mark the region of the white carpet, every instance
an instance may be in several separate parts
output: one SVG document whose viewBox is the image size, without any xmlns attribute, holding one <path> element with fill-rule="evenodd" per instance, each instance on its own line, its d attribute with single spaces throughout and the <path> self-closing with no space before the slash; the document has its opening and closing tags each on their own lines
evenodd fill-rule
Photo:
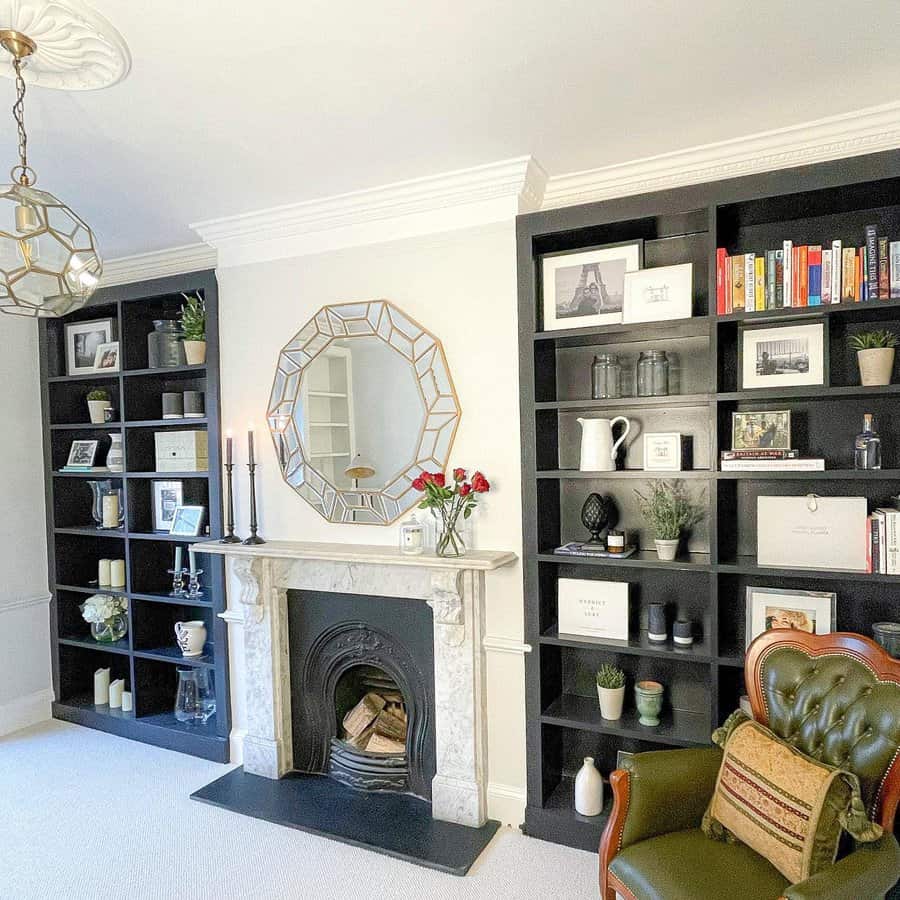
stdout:
<svg viewBox="0 0 900 900">
<path fill-rule="evenodd" d="M 452 900 L 456 898 L 597 900 L 597 856 L 528 838 L 513 830 L 502 829 L 465 879 L 443 874 L 377 854 L 211 807 L 189 799 L 189 794 L 227 771 L 223 766 L 55 721 L 0 738 L 0 899 L 5 900 L 230 900 L 284 900 L 288 899 Z"/>
</svg>

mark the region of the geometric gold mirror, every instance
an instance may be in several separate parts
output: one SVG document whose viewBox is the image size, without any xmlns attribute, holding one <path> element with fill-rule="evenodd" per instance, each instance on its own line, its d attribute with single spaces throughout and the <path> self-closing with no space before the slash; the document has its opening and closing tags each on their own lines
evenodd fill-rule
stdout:
<svg viewBox="0 0 900 900">
<path fill-rule="evenodd" d="M 388 525 L 396 520 L 422 500 L 411 484 L 423 470 L 445 470 L 461 414 L 458 400 L 440 341 L 386 299 L 324 306 L 281 350 L 267 416 L 284 480 L 325 518 L 333 522 Z"/>
</svg>

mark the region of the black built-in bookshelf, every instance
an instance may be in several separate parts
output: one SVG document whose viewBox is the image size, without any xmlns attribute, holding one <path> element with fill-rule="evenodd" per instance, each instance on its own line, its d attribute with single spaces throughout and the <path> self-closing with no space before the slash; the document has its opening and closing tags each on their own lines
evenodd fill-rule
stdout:
<svg viewBox="0 0 900 900">
<path fill-rule="evenodd" d="M 185 503 L 206 506 L 211 538 L 222 536 L 220 405 L 217 282 L 212 270 L 102 289 L 79 311 L 63 318 L 40 321 L 40 346 L 49 577 L 52 592 L 51 629 L 55 717 L 155 745 L 222 762 L 228 761 L 230 723 L 226 625 L 217 614 L 225 610 L 223 561 L 199 556 L 204 587 L 202 600 L 169 597 L 175 546 L 182 546 L 185 566 L 190 539 L 152 532 L 152 480 L 182 480 Z M 198 293 L 205 300 L 207 315 L 207 363 L 166 369 L 149 369 L 147 338 L 155 319 L 177 319 L 183 300 L 181 293 Z M 78 605 L 97 591 L 97 562 L 102 557 L 126 559 L 126 588 L 118 592 L 129 597 L 128 635 L 113 645 L 95 643 Z M 65 327 L 67 323 L 113 318 L 120 347 L 120 371 L 110 375 L 66 375 Z M 156 473 L 154 433 L 179 430 L 207 430 L 209 449 L 209 472 Z M 177 723 L 174 714 L 178 667 L 205 666 L 214 672 L 218 712 L 203 726 Z M 96 465 L 103 465 L 113 432 L 122 435 L 126 470 L 121 473 L 61 473 L 74 439 L 99 439 Z M 117 531 L 98 531 L 91 516 L 90 479 L 109 479 L 124 492 L 125 525 Z M 93 672 L 109 666 L 112 679 L 122 678 L 133 694 L 134 712 L 128 713 L 93 704 Z M 163 391 L 204 391 L 206 417 L 162 420 L 161 397 Z M 186 620 L 204 620 L 208 634 L 204 656 L 184 660 L 175 642 L 174 623 Z M 99 425 L 89 423 L 86 395 L 93 388 L 107 388 L 118 413 L 116 422 Z"/>
<path fill-rule="evenodd" d="M 765 568 L 756 563 L 756 499 L 761 495 L 865 496 L 871 508 L 887 504 L 900 486 L 900 384 L 862 388 L 848 335 L 873 326 L 900 329 L 900 300 L 890 300 L 715 315 L 716 250 L 762 253 L 790 238 L 795 244 L 864 244 L 867 224 L 894 240 L 900 238 L 900 152 L 889 152 L 522 216 L 517 221 L 526 635 L 535 650 L 526 659 L 528 790 L 525 829 L 531 835 L 591 850 L 596 849 L 611 804 L 598 818 L 583 818 L 573 811 L 573 779 L 585 756 L 592 756 L 605 776 L 616 767 L 616 753 L 709 744 L 710 731 L 735 709 L 744 690 L 745 592 L 747 585 L 837 592 L 837 628 L 871 636 L 872 622 L 900 619 L 900 580 L 897 576 Z M 578 472 L 580 432 L 577 416 L 623 414 L 640 422 L 643 431 L 693 434 L 695 469 L 681 474 L 690 492 L 706 506 L 707 520 L 692 533 L 687 551 L 674 564 L 658 561 L 650 535 L 640 534 L 641 552 L 625 560 L 559 557 L 552 550 L 566 541 L 588 538 L 580 520 L 581 505 L 592 490 L 613 497 L 621 513 L 621 526 L 634 533 L 642 529 L 632 490 L 655 478 L 680 476 L 638 471 Z M 542 332 L 540 271 L 544 254 L 644 239 L 644 268 L 689 262 L 694 263 L 694 318 L 687 320 Z M 812 322 L 828 319 L 828 386 L 740 390 L 737 368 L 741 323 Z M 825 458 L 825 472 L 719 472 L 719 450 L 730 448 L 732 412 L 774 409 L 791 410 L 793 446 L 804 456 Z M 557 628 L 556 582 L 561 577 L 626 581 L 631 584 L 630 641 L 624 646 L 587 638 L 560 637 Z M 590 361 L 601 348 L 634 359 L 641 349 L 667 349 L 675 354 L 680 393 L 658 398 L 590 399 Z M 665 601 L 670 623 L 677 615 L 695 622 L 695 645 L 686 649 L 650 644 L 645 635 L 649 602 Z M 621 666 L 628 675 L 625 716 L 617 723 L 600 719 L 593 672 L 605 661 Z M 660 727 L 646 728 L 637 723 L 632 692 L 635 679 L 653 678 L 664 682 L 667 697 Z M 852 447 L 866 411 L 873 413 L 883 441 L 884 470 L 854 471 Z M 633 442 L 619 467 L 641 468 L 641 441 Z"/>
</svg>

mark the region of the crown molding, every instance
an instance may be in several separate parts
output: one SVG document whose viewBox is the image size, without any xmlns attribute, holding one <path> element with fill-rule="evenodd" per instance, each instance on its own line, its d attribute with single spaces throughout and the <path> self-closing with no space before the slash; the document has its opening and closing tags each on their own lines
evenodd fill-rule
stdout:
<svg viewBox="0 0 900 900">
<path fill-rule="evenodd" d="M 217 264 L 216 250 L 206 244 L 198 242 L 193 244 L 103 261 L 104 265 L 100 288 L 214 268 Z"/>
<path fill-rule="evenodd" d="M 546 186 L 542 208 L 547 209 L 597 201 L 778 169 L 793 167 L 896 148 L 900 145 L 900 101 L 786 127 L 595 169 L 550 177 Z"/>
<path fill-rule="evenodd" d="M 465 228 L 512 219 L 520 213 L 538 210 L 541 204 L 548 175 L 531 156 L 522 157 L 319 199 L 199 222 L 191 225 L 201 239 L 218 250 L 218 265 L 224 267 L 287 258 Z"/>
</svg>

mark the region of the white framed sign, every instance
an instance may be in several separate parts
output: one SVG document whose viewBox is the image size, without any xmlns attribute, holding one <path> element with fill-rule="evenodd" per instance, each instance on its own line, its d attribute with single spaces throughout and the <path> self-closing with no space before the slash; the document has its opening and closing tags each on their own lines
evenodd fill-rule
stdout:
<svg viewBox="0 0 900 900">
<path fill-rule="evenodd" d="M 606 581 L 560 578 L 557 585 L 558 611 L 558 633 L 627 641 L 628 637 L 629 583 Z"/>
<path fill-rule="evenodd" d="M 627 272 L 625 276 L 625 289 L 623 319 L 624 323 L 637 323 L 688 318 L 692 317 L 693 263 L 685 263 L 677 265 L 644 269 Z"/>
<path fill-rule="evenodd" d="M 691 440 L 680 433 L 645 433 L 643 437 L 643 466 L 645 471 L 677 472 L 690 467 L 687 450 Z"/>
</svg>

